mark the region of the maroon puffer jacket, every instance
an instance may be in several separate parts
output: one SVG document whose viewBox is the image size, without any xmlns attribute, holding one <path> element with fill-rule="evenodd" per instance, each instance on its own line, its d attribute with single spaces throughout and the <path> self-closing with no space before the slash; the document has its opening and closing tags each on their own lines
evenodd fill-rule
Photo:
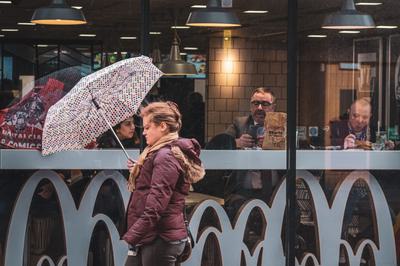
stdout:
<svg viewBox="0 0 400 266">
<path fill-rule="evenodd" d="M 136 189 L 131 196 L 127 211 L 127 231 L 122 238 L 131 245 L 144 244 L 149 243 L 158 236 L 167 241 L 171 241 L 184 239 L 187 235 L 186 228 L 184 224 L 183 211 L 185 200 L 185 196 L 188 195 L 190 185 L 179 162 L 174 156 L 171 151 L 171 146 L 178 146 L 187 157 L 199 163 L 200 146 L 196 140 L 180 138 L 172 143 L 149 155 L 142 166 L 141 171 L 136 180 Z"/>
</svg>

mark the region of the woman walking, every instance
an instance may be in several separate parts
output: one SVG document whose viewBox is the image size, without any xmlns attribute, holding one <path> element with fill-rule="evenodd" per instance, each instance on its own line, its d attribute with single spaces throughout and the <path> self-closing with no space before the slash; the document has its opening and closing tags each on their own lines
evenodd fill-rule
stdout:
<svg viewBox="0 0 400 266">
<path fill-rule="evenodd" d="M 189 191 L 190 184 L 199 181 L 205 174 L 199 158 L 200 146 L 196 140 L 180 138 L 178 134 L 182 124 L 181 115 L 175 103 L 169 102 L 154 102 L 145 107 L 141 112 L 144 127 L 143 132 L 148 146 L 141 154 L 136 163 L 128 162 L 128 167 L 130 171 L 130 177 L 128 183 L 129 190 L 133 192 L 127 211 L 127 231 L 123 237 L 130 247 L 130 255 L 137 255 L 128 257 L 127 265 L 158 266 L 173 266 L 184 249 L 188 235 L 183 216 L 185 198 Z"/>
</svg>

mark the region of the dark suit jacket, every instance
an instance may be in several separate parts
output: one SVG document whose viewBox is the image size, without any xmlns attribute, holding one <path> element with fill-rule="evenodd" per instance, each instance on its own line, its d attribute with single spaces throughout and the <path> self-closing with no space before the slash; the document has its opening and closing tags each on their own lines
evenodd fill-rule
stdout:
<svg viewBox="0 0 400 266">
<path fill-rule="evenodd" d="M 236 117 L 233 122 L 225 131 L 225 133 L 230 135 L 234 137 L 235 139 L 240 137 L 241 135 L 249 129 L 250 125 L 254 125 L 254 122 L 251 116 L 251 115 L 248 116 Z"/>
<path fill-rule="evenodd" d="M 248 180 L 250 171 L 246 170 L 237 170 L 232 172 L 227 181 L 224 192 L 224 197 L 228 205 L 232 195 L 237 194 L 247 198 L 257 198 L 266 201 L 268 200 L 272 190 L 271 185 L 271 171 L 267 170 L 260 171 L 261 175 L 262 187 L 261 189 L 250 189 L 245 187 L 250 181 Z M 254 126 L 254 122 L 251 116 L 252 115 L 235 118 L 232 124 L 226 129 L 225 133 L 234 137 L 234 138 L 238 138 L 245 133 L 249 133 L 249 129 Z"/>
<path fill-rule="evenodd" d="M 336 146 L 342 146 L 343 148 L 344 140 L 350 133 L 349 131 L 348 120 L 335 120 L 337 121 L 332 121 L 330 122 L 331 136 L 331 145 Z M 366 136 L 366 133 L 367 129 L 365 129 L 365 133 L 364 136 Z M 362 140 L 364 139 L 359 139 Z"/>
</svg>

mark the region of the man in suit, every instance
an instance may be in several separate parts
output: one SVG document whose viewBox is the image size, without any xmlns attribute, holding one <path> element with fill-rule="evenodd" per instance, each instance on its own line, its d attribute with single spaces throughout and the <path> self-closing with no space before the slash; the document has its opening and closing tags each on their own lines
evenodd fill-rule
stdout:
<svg viewBox="0 0 400 266">
<path fill-rule="evenodd" d="M 371 110 L 370 100 L 367 98 L 361 98 L 355 101 L 354 101 L 349 110 L 349 116 L 348 120 L 343 120 L 335 124 L 332 129 L 332 134 L 331 139 L 332 145 L 336 145 L 341 146 L 345 149 L 354 148 L 356 147 L 356 141 L 369 141 L 369 127 L 370 119 L 372 115 Z"/>
<path fill-rule="evenodd" d="M 272 190 L 272 176 L 276 171 L 262 170 L 256 170 L 241 170 L 233 171 L 227 181 L 224 192 L 225 206 L 228 215 L 232 220 L 235 216 L 237 211 L 244 202 L 250 199 L 260 199 L 268 203 Z M 256 146 L 256 132 L 257 128 L 263 127 L 266 113 L 275 111 L 275 96 L 270 88 L 260 87 L 253 91 L 250 101 L 250 115 L 235 118 L 232 124 L 226 129 L 225 133 L 235 138 L 236 148 L 241 149 L 252 148 Z"/>
<path fill-rule="evenodd" d="M 255 142 L 256 140 L 254 134 L 255 134 L 254 130 L 255 128 L 263 126 L 266 112 L 274 112 L 276 107 L 275 101 L 276 99 L 271 89 L 263 87 L 261 87 L 254 90 L 251 97 L 250 104 L 250 110 L 251 114 L 247 116 L 243 116 L 235 118 L 233 124 L 226 129 L 225 133 L 235 137 L 236 143 L 236 147 L 239 149 L 247 148 L 251 148 L 255 146 Z"/>
<path fill-rule="evenodd" d="M 366 149 L 370 149 L 369 141 L 371 141 L 370 136 L 370 120 L 372 116 L 370 98 L 364 97 L 353 102 L 349 110 L 349 116 L 348 120 L 344 120 L 338 121 L 333 123 L 331 127 L 331 144 L 337 146 L 341 146 L 345 149 L 362 148 Z M 386 149 L 394 149 L 394 142 L 385 140 L 384 144 Z"/>
</svg>

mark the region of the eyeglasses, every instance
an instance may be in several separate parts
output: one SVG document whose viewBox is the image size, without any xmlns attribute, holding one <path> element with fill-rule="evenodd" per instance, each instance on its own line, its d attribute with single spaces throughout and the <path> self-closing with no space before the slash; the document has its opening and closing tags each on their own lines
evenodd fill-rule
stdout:
<svg viewBox="0 0 400 266">
<path fill-rule="evenodd" d="M 266 101 L 252 101 L 251 103 L 254 107 L 258 107 L 260 104 L 263 108 L 266 107 L 270 107 L 274 104 L 273 103 Z"/>
</svg>

